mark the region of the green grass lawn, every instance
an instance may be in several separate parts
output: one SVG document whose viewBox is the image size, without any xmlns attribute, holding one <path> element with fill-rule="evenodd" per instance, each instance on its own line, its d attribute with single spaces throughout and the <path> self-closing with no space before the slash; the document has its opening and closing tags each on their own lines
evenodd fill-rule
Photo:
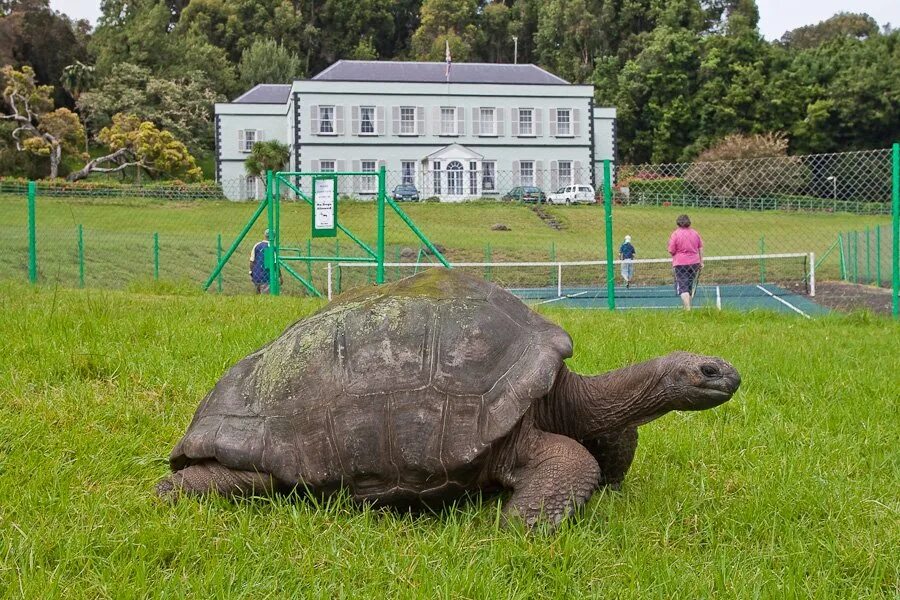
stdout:
<svg viewBox="0 0 900 600">
<path fill-rule="evenodd" d="M 215 597 L 406 598 L 897 598 L 900 590 L 896 553 L 900 544 L 897 386 L 898 324 L 863 313 L 807 321 L 768 313 L 547 311 L 576 341 L 571 367 L 585 373 L 600 372 L 678 349 L 724 356 L 739 368 L 744 382 L 733 401 L 708 412 L 669 415 L 642 428 L 638 455 L 622 492 L 597 494 L 581 515 L 547 538 L 497 528 L 497 498 L 487 498 L 418 517 L 355 507 L 343 500 L 320 505 L 287 499 L 229 502 L 221 499 L 185 500 L 172 507 L 155 501 L 151 488 L 167 471 L 166 456 L 186 428 L 199 401 L 229 365 L 280 333 L 290 323 L 320 305 L 304 298 L 174 296 L 30 286 L 0 282 L 0 333 L 4 354 L 0 376 L 0 597 L 51 598 Z"/>
<path fill-rule="evenodd" d="M 134 200 L 66 199 L 39 197 L 37 205 L 37 240 L 39 275 L 43 281 L 58 281 L 67 286 L 80 285 L 77 225 L 83 228 L 84 281 L 86 286 L 120 288 L 154 276 L 154 232 L 159 235 L 159 278 L 194 285 L 206 281 L 216 262 L 217 234 L 221 234 L 225 250 L 253 213 L 257 204 L 208 201 L 186 202 Z M 461 204 L 405 203 L 402 207 L 431 240 L 445 247 L 447 256 L 452 262 L 600 260 L 605 257 L 605 223 L 601 205 L 545 208 L 561 225 L 560 231 L 550 227 L 527 205 L 482 202 Z M 889 239 L 889 217 L 773 211 L 748 212 L 725 209 L 692 209 L 690 213 L 705 242 L 705 254 L 712 256 L 770 253 L 815 252 L 821 257 L 835 242 L 839 232 L 883 226 L 882 263 L 887 274 Z M 666 244 L 681 208 L 645 207 L 615 207 L 613 225 L 615 251 L 626 234 L 631 235 L 640 259 L 667 257 Z M 24 197 L 0 196 L 0 278 L 24 280 L 27 276 L 27 217 Z M 305 255 L 311 243 L 315 255 L 363 256 L 363 252 L 348 238 L 309 240 L 311 209 L 304 203 L 285 203 L 282 210 L 282 245 L 298 248 Z M 374 203 L 341 201 L 338 220 L 374 249 L 376 238 L 376 219 Z M 223 273 L 223 290 L 227 293 L 245 293 L 252 290 L 247 274 L 248 253 L 265 228 L 265 214 Z M 386 261 L 399 261 L 401 249 L 421 247 L 413 232 L 390 209 L 387 216 Z M 820 278 L 838 278 L 839 254 L 834 250 L 820 267 Z M 319 263 L 312 274 L 318 285 L 324 286 L 325 266 Z M 521 268 L 526 280 L 549 276 L 545 269 L 533 276 Z M 510 231 L 492 231 L 491 226 L 502 222 Z M 304 264 L 294 263 L 303 275 L 310 275 Z M 298 284 L 289 280 L 288 290 L 301 290 Z M 874 248 L 870 248 L 872 264 L 877 256 Z"/>
</svg>

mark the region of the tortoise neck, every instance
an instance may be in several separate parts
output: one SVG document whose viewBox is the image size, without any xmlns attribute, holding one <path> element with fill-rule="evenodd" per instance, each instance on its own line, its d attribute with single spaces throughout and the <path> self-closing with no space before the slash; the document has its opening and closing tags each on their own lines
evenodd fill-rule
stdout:
<svg viewBox="0 0 900 600">
<path fill-rule="evenodd" d="M 538 405 L 537 424 L 544 430 L 569 436 L 579 440 L 592 439 L 608 433 L 643 424 L 663 415 L 670 410 L 665 387 L 660 385 L 661 375 L 652 360 L 597 376 L 584 376 L 571 372 L 564 364 L 560 369 L 554 386 L 549 395 Z"/>
</svg>

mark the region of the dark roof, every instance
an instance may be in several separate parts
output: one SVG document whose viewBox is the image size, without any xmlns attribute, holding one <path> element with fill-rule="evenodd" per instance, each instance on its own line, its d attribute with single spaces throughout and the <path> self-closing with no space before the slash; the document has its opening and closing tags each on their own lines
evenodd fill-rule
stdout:
<svg viewBox="0 0 900 600">
<path fill-rule="evenodd" d="M 421 83 L 447 83 L 445 62 L 401 62 L 379 61 L 359 61 L 339 60 L 311 79 L 317 81 L 367 81 Z M 449 81 L 453 83 L 554 85 L 570 83 L 532 64 L 452 63 Z"/>
<path fill-rule="evenodd" d="M 289 84 L 259 84 L 236 99 L 235 98 L 234 103 L 282 104 L 286 104 L 289 98 L 292 86 Z"/>
</svg>

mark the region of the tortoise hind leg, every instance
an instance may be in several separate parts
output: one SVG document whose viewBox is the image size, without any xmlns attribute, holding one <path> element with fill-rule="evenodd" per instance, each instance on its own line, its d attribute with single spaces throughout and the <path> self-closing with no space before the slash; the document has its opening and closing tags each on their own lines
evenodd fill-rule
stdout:
<svg viewBox="0 0 900 600">
<path fill-rule="evenodd" d="M 173 473 L 159 482 L 155 488 L 158 496 L 165 499 L 174 499 L 181 495 L 196 495 L 217 494 L 228 497 L 244 497 L 254 495 L 270 495 L 275 489 L 275 483 L 270 474 L 251 471 L 231 469 L 222 465 L 216 461 L 209 461 L 188 466 Z"/>
<path fill-rule="evenodd" d="M 521 517 L 529 528 L 543 521 L 554 527 L 588 501 L 597 487 L 600 471 L 596 461 L 584 447 L 573 439 L 560 435 L 534 430 L 535 438 L 525 451 L 518 451 L 519 466 L 514 469 L 508 482 L 515 491 L 503 507 L 506 517 L 516 516 Z"/>
</svg>

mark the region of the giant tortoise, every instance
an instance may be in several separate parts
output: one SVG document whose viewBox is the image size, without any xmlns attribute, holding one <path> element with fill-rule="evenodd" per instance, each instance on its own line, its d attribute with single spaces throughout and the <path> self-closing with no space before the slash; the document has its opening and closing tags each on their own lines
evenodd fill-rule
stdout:
<svg viewBox="0 0 900 600">
<path fill-rule="evenodd" d="M 736 370 L 722 359 L 679 352 L 592 377 L 572 373 L 563 362 L 573 351 L 569 334 L 496 285 L 454 270 L 432 269 L 388 285 L 365 288 L 342 295 L 314 315 L 291 325 L 281 336 L 231 367 L 202 401 L 188 429 L 169 456 L 172 473 L 157 485 L 157 494 L 171 499 L 183 494 L 259 495 L 299 488 L 325 496 L 345 487 L 355 499 L 386 504 L 433 503 L 455 498 L 469 491 L 504 489 L 511 491 L 503 513 L 521 517 L 529 527 L 542 520 L 554 525 L 588 500 L 599 485 L 619 486 L 631 464 L 637 445 L 637 427 L 673 410 L 703 410 L 731 399 L 741 380 Z"/>
</svg>

